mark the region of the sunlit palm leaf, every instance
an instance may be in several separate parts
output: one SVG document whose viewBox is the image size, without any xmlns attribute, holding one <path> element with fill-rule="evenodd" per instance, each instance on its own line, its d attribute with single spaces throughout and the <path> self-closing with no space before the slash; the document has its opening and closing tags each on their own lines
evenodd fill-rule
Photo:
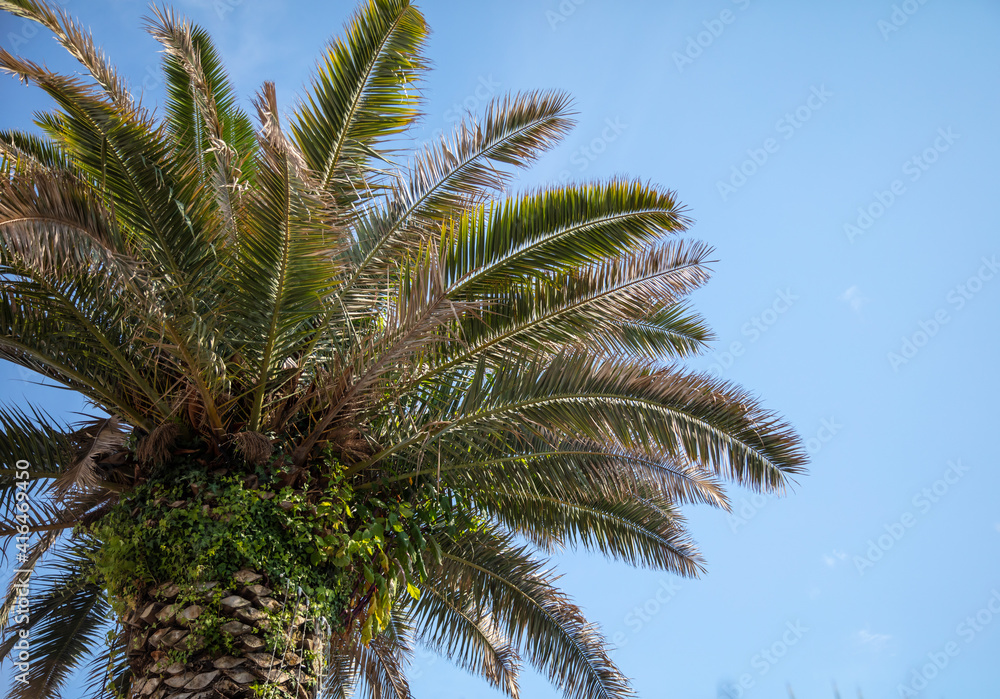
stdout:
<svg viewBox="0 0 1000 699">
<path fill-rule="evenodd" d="M 257 143 L 253 126 L 249 118 L 238 105 L 238 99 L 209 35 L 202 28 L 176 16 L 171 10 L 154 8 L 147 30 L 166 48 L 164 71 L 167 79 L 167 107 L 166 124 L 176 145 L 175 158 L 190 163 L 191 170 L 199 174 L 199 183 L 208 185 L 217 206 L 221 225 L 233 233 L 237 224 L 236 220 L 241 192 L 254 178 Z"/>
<path fill-rule="evenodd" d="M 462 541 L 444 546 L 442 565 L 428 573 L 434 585 L 461 593 L 473 600 L 479 613 L 489 613 L 503 633 L 520 651 L 522 656 L 562 689 L 568 699 L 627 697 L 633 695 L 627 682 L 609 658 L 602 638 L 595 627 L 585 621 L 577 607 L 551 585 L 551 577 L 544 572 L 540 562 L 530 557 L 524 548 L 515 546 L 508 538 L 482 532 L 465 536 Z"/>
<path fill-rule="evenodd" d="M 424 62 L 419 52 L 428 32 L 424 19 L 407 0 L 369 0 L 349 24 L 346 38 L 332 41 L 320 63 L 309 93 L 294 115 L 291 130 L 309 168 L 315 173 L 320 186 L 336 192 L 338 203 L 346 205 L 365 191 L 364 172 L 373 154 L 381 149 L 386 139 L 404 131 L 418 115 L 415 84 L 424 68 Z"/>
<path fill-rule="evenodd" d="M 423 593 L 414 605 L 416 617 L 421 628 L 421 642 L 444 656 L 466 671 L 479 675 L 492 685 L 515 699 L 519 698 L 518 678 L 520 670 L 520 658 L 516 651 L 500 633 L 489 616 L 476 611 L 474 603 L 461 594 L 443 592 L 430 581 L 425 581 L 420 586 Z"/>
<path fill-rule="evenodd" d="M 12 681 L 10 699 L 57 699 L 76 668 L 81 666 L 97 646 L 110 622 L 110 608 L 101 589 L 96 585 L 86 582 L 90 567 L 86 548 L 78 545 L 63 553 L 52 564 L 52 572 L 33 580 L 32 584 L 46 591 L 44 597 L 32 601 L 32 608 L 29 623 L 10 625 L 0 646 L 0 662 L 9 663 L 22 629 L 29 630 L 31 639 L 31 661 L 26 683 Z"/>
</svg>

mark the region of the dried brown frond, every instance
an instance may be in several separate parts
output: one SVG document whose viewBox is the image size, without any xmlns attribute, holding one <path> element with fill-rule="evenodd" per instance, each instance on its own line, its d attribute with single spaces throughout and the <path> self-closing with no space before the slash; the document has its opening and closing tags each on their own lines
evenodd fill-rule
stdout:
<svg viewBox="0 0 1000 699">
<path fill-rule="evenodd" d="M 98 505 L 98 506 L 82 515 L 79 519 L 79 523 L 84 526 L 88 526 L 98 521 L 106 515 L 118 502 L 118 497 L 112 497 Z"/>
<path fill-rule="evenodd" d="M 55 482 L 54 487 L 57 495 L 60 499 L 75 487 L 86 490 L 95 488 L 100 480 L 96 470 L 97 462 L 103 458 L 117 452 L 125 442 L 126 434 L 117 418 L 109 417 L 88 423 L 68 435 L 70 442 L 77 447 L 73 463 Z"/>
<path fill-rule="evenodd" d="M 171 455 L 173 446 L 180 434 L 180 429 L 174 422 L 168 422 L 157 427 L 148 435 L 138 442 L 136 449 L 136 459 L 141 463 L 161 464 L 168 460 Z"/>
<path fill-rule="evenodd" d="M 332 451 L 336 455 L 345 463 L 354 463 L 368 458 L 375 453 L 372 442 L 363 432 L 355 427 L 338 427 L 327 432 L 323 439 Z"/>
<path fill-rule="evenodd" d="M 56 38 L 87 70 L 94 79 L 104 90 L 118 108 L 126 112 L 135 112 L 138 116 L 140 111 L 132 98 L 132 92 L 117 70 L 104 53 L 94 42 L 93 38 L 85 28 L 72 19 L 70 15 L 60 8 L 53 9 L 43 2 L 30 3 L 3 3 L 2 9 L 23 18 L 37 22 L 52 31 Z"/>
<path fill-rule="evenodd" d="M 266 463 L 273 453 L 273 446 L 270 440 L 264 435 L 258 432 L 246 431 L 230 435 L 231 443 L 249 464 L 258 465 Z"/>
</svg>

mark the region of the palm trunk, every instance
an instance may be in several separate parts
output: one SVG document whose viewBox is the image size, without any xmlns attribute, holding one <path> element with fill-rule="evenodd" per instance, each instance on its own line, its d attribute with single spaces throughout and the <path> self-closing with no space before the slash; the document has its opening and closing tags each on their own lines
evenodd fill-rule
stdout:
<svg viewBox="0 0 1000 699">
<path fill-rule="evenodd" d="M 208 699 L 252 697 L 310 699 L 317 697 L 323 670 L 323 637 L 306 614 L 306 604 L 266 584 L 261 574 L 243 569 L 236 574 L 229 590 L 218 583 L 203 583 L 194 590 L 183 591 L 169 583 L 148 591 L 145 597 L 125 619 L 126 646 L 133 678 L 129 699 Z"/>
</svg>

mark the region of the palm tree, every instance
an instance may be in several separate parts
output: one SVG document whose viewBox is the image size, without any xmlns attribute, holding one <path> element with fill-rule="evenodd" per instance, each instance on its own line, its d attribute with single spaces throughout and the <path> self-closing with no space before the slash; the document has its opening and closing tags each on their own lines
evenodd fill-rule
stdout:
<svg viewBox="0 0 1000 699">
<path fill-rule="evenodd" d="M 628 563 L 693 576 L 703 569 L 678 509 L 687 502 L 727 507 L 724 482 L 778 492 L 803 468 L 804 452 L 792 429 L 739 388 L 681 368 L 680 361 L 704 349 L 709 330 L 682 299 L 707 280 L 708 246 L 678 237 L 688 223 L 673 193 L 626 179 L 508 195 L 513 170 L 530 164 L 571 128 L 569 99 L 559 92 L 505 96 L 403 165 L 396 144 L 417 119 L 426 22 L 408 0 L 369 0 L 321 57 L 310 87 L 283 125 L 274 86 L 266 82 L 254 99 L 255 121 L 242 109 L 207 33 L 166 9 L 154 9 L 146 29 L 163 45 L 167 102 L 161 120 L 145 109 L 81 26 L 41 0 L 0 0 L 0 9 L 45 25 L 90 75 L 63 76 L 0 49 L 0 68 L 48 93 L 56 107 L 36 120 L 43 135 L 0 131 L 0 356 L 85 396 L 96 415 L 72 426 L 38 409 L 2 408 L 1 533 L 19 563 L 4 608 L 3 655 L 17 674 L 11 697 L 53 697 L 87 660 L 96 696 L 217 697 L 410 696 L 404 669 L 413 642 L 426 644 L 515 698 L 523 658 L 574 699 L 630 695 L 597 630 L 559 589 L 539 553 L 579 545 Z M 23 617 L 19 584 L 31 585 L 31 615 Z M 16 665 L 26 637 L 31 664 Z"/>
</svg>

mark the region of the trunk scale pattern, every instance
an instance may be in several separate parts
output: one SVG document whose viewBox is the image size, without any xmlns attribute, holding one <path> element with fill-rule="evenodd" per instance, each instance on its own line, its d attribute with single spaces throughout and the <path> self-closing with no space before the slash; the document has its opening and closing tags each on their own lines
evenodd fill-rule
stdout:
<svg viewBox="0 0 1000 699">
<path fill-rule="evenodd" d="M 322 679 L 324 641 L 316 620 L 309 618 L 305 602 L 274 591 L 258 572 L 243 569 L 234 575 L 232 590 L 216 582 L 201 583 L 184 594 L 177 584 L 167 583 L 154 588 L 124 620 L 126 646 L 133 677 L 129 699 L 246 699 L 251 697 L 273 699 L 315 699 Z"/>
</svg>

